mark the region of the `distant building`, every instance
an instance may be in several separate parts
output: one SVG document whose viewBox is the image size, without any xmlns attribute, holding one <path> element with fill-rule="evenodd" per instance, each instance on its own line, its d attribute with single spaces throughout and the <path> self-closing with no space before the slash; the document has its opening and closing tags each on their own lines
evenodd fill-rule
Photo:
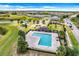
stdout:
<svg viewBox="0 0 79 59">
<path fill-rule="evenodd" d="M 35 15 L 27 14 L 27 16 L 34 17 L 41 18 L 46 17 L 50 17 L 52 15 L 43 15 L 37 14 Z"/>
<path fill-rule="evenodd" d="M 53 16 L 52 15 L 51 20 L 60 20 L 60 17 L 58 16 Z"/>
</svg>

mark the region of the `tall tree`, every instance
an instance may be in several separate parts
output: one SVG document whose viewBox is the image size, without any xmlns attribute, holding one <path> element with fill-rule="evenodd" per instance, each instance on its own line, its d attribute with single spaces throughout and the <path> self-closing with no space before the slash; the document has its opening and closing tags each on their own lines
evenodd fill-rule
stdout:
<svg viewBox="0 0 79 59">
<path fill-rule="evenodd" d="M 18 42 L 17 47 L 17 52 L 20 53 L 26 53 L 27 49 L 28 49 L 28 45 L 25 39 L 25 33 L 24 32 L 20 30 L 18 34 L 19 34 Z"/>
</svg>

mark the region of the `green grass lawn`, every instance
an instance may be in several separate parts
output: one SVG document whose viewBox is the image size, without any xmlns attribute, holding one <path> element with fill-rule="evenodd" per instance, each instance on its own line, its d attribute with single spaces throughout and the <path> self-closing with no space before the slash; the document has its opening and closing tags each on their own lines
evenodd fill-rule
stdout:
<svg viewBox="0 0 79 59">
<path fill-rule="evenodd" d="M 13 27 L 9 27 L 9 31 L 5 34 L 7 35 L 3 35 L 5 36 L 1 39 L 0 40 L 0 55 L 7 56 L 5 55 L 10 55 L 10 52 L 12 48 L 11 48 L 16 41 L 17 41 L 18 35 L 18 29 L 17 28 L 12 26 Z"/>
<path fill-rule="evenodd" d="M 1 26 L 7 29 L 8 29 L 8 31 L 0 40 L 0 56 L 13 55 L 11 54 L 12 52 L 13 47 L 12 49 L 13 43 L 14 45 L 16 41 L 17 42 L 18 37 L 18 33 L 19 29 L 18 31 L 17 27 L 11 25 L 7 25 L 3 26 L 5 25 L 0 25 Z M 31 29 L 33 29 L 31 25 L 30 27 L 29 27 L 22 29 L 22 30 L 26 32 L 30 30 Z"/>
<path fill-rule="evenodd" d="M 79 45 L 77 41 L 70 28 L 66 26 L 67 31 L 72 43 L 74 47 L 79 47 Z"/>
<path fill-rule="evenodd" d="M 58 25 L 57 23 L 57 25 L 53 24 L 52 24 L 47 27 L 51 30 L 54 30 L 63 31 L 63 26 L 62 25 Z"/>
</svg>

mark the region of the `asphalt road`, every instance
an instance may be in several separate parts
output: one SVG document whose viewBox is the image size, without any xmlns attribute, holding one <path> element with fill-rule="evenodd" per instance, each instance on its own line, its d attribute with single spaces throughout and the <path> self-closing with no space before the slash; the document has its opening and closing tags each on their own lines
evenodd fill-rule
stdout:
<svg viewBox="0 0 79 59">
<path fill-rule="evenodd" d="M 73 30 L 72 31 L 74 35 L 78 42 L 79 44 L 79 29 L 69 20 L 71 19 L 65 18 L 64 20 L 65 24 L 69 26 L 71 22 L 72 28 Z"/>
</svg>

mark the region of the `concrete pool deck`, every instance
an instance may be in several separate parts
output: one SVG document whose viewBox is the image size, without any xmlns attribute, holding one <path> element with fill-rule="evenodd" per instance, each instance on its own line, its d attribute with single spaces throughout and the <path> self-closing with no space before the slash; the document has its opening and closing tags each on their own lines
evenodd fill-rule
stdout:
<svg viewBox="0 0 79 59">
<path fill-rule="evenodd" d="M 52 52 L 56 52 L 57 48 L 60 46 L 60 42 L 56 40 L 58 40 L 60 39 L 56 37 L 58 37 L 58 34 L 56 33 L 43 32 L 35 31 L 30 31 L 30 32 L 26 34 L 26 40 L 29 46 L 28 45 L 29 48 L 43 51 Z M 31 35 L 36 32 L 37 33 L 50 34 L 52 35 L 52 41 L 51 39 L 52 43 L 51 41 L 51 47 L 49 46 L 38 45 L 39 41 L 40 41 L 40 37 L 34 36 Z"/>
</svg>

